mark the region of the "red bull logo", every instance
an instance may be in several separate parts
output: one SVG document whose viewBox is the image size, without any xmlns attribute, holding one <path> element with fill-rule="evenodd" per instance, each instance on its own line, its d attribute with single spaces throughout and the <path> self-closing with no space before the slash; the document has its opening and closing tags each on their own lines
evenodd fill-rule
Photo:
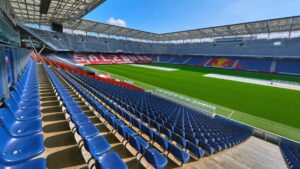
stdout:
<svg viewBox="0 0 300 169">
<path fill-rule="evenodd" d="M 217 67 L 230 67 L 234 64 L 234 60 L 225 58 L 220 58 L 218 59 L 212 59 L 208 65 L 210 66 Z"/>
</svg>

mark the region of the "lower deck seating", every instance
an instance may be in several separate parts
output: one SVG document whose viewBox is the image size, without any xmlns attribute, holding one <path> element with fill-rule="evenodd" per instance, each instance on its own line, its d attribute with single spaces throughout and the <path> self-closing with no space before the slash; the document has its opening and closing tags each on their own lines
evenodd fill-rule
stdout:
<svg viewBox="0 0 300 169">
<path fill-rule="evenodd" d="M 65 108 L 72 123 L 75 127 L 75 131 L 79 134 L 82 139 L 85 148 L 96 161 L 96 165 L 99 169 L 104 167 L 105 168 L 113 168 L 128 169 L 127 165 L 125 164 L 117 153 L 108 151 L 111 150 L 111 146 L 105 138 L 105 137 L 100 135 L 98 130 L 92 123 L 75 101 L 72 97 L 63 86 L 59 80 L 51 70 L 44 64 L 44 68 L 52 82 Z"/>
<path fill-rule="evenodd" d="M 300 144 L 292 142 L 287 140 L 283 140 L 280 144 L 280 148 L 284 158 L 286 162 L 286 163 L 290 169 L 300 169 Z"/>
<path fill-rule="evenodd" d="M 205 66 L 211 67 L 224 68 L 234 68 L 235 65 L 233 64 L 235 64 L 237 60 L 236 59 L 226 58 L 213 58 L 211 59 L 207 62 Z"/>
<path fill-rule="evenodd" d="M 173 59 L 168 63 L 180 64 L 184 64 L 184 62 L 188 59 L 190 58 L 188 57 L 177 57 Z"/>
<path fill-rule="evenodd" d="M 291 74 L 300 75 L 300 61 L 298 60 L 279 60 L 277 61 L 276 72 L 280 73 L 289 74 Z"/>
<path fill-rule="evenodd" d="M 138 135 L 131 127 L 127 125 L 115 115 L 111 112 L 110 112 L 105 108 L 94 98 L 89 94 L 82 89 L 83 88 L 78 87 L 78 84 L 69 77 L 64 72 L 60 71 L 58 71 L 73 87 L 77 89 L 82 96 L 99 112 L 100 112 L 103 117 L 107 120 L 109 124 L 115 128 L 115 130 L 125 139 L 122 141 L 126 140 L 133 148 L 137 150 L 138 153 L 144 154 L 145 157 L 148 162 L 157 168 L 164 168 L 167 164 L 168 161 L 166 157 L 160 153 L 154 148 L 149 145 L 148 142 Z M 93 91 L 93 94 L 94 92 L 97 96 L 101 95 L 96 91 Z"/>
<path fill-rule="evenodd" d="M 237 69 L 244 70 L 253 71 L 270 72 L 272 61 L 271 59 L 240 59 L 239 62 L 238 66 L 237 64 Z"/>
<path fill-rule="evenodd" d="M 160 159 L 164 159 L 164 157 L 156 153 L 144 139 L 157 143 L 165 151 L 166 151 L 182 164 L 188 162 L 191 155 L 196 158 L 200 158 L 206 155 L 212 154 L 234 146 L 246 140 L 251 134 L 249 130 L 243 125 L 218 117 L 212 118 L 190 109 L 146 92 L 133 90 L 113 85 L 75 73 L 70 73 L 62 71 L 58 71 L 61 75 L 71 83 L 78 83 L 88 90 L 114 110 L 117 114 L 110 113 L 106 111 L 100 111 L 102 115 L 116 130 L 126 140 L 139 152 L 145 153 L 149 149 L 153 155 Z M 90 96 L 86 96 L 91 104 L 95 104 L 96 109 L 98 105 L 92 100 Z M 153 163 L 148 153 L 146 161 L 152 162 L 154 166 L 158 164 Z M 132 126 L 127 126 L 124 120 L 132 125 Z M 115 118 L 118 116 L 123 118 Z M 134 130 L 138 129 L 138 133 Z M 188 149 L 187 153 L 184 149 Z M 142 137 L 138 134 L 140 132 Z"/>
<path fill-rule="evenodd" d="M 184 64 L 191 65 L 196 65 L 203 66 L 208 59 L 209 58 L 201 57 L 191 57 L 191 59 Z"/>
<path fill-rule="evenodd" d="M 281 74 L 285 74 L 300 75 L 300 59 L 287 59 L 279 60 L 281 59 L 259 58 L 218 58 L 195 56 L 190 57 L 188 56 L 157 56 L 156 62 L 161 63 L 181 64 L 197 66 L 212 67 L 222 68 L 226 68 L 249 71 L 268 72 L 273 72 Z"/>
<path fill-rule="evenodd" d="M 10 93 L 11 98 L 6 98 L 4 102 L 5 107 L 0 109 L 0 134 L 1 138 L 0 143 L 0 168 L 9 169 L 32 168 L 42 169 L 46 168 L 46 160 L 42 158 L 35 158 L 45 150 L 43 136 L 39 134 L 42 130 L 38 85 L 38 80 L 36 74 L 36 65 L 34 61 L 30 60 L 16 83 L 12 88 L 13 89 Z"/>
</svg>

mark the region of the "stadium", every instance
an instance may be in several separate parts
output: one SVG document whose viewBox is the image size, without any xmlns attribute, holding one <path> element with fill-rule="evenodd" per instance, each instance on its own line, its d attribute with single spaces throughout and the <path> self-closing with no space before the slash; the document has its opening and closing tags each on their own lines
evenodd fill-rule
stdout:
<svg viewBox="0 0 300 169">
<path fill-rule="evenodd" d="M 0 99 L 0 169 L 86 168 L 93 169 L 142 169 L 146 168 L 223 169 L 300 169 L 300 15 L 247 22 L 164 33 L 157 33 L 85 19 L 85 15 L 113 0 L 87 0 L 83 1 L 71 0 L 0 0 Z"/>
</svg>

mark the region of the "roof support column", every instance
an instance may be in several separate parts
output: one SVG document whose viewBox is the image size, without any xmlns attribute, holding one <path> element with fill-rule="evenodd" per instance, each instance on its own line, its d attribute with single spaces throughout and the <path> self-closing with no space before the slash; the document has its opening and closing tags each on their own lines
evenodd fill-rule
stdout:
<svg viewBox="0 0 300 169">
<path fill-rule="evenodd" d="M 293 18 L 290 26 L 289 33 L 289 38 L 291 38 L 292 29 L 294 24 L 294 19 L 296 18 Z"/>
</svg>

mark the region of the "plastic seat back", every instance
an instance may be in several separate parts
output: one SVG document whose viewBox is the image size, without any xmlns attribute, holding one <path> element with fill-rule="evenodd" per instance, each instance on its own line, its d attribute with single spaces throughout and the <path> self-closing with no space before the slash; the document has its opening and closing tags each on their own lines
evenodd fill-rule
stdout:
<svg viewBox="0 0 300 169">
<path fill-rule="evenodd" d="M 10 111 L 6 108 L 2 108 L 1 110 L 0 108 L 0 121 L 3 128 L 6 123 L 7 126 L 11 126 L 14 122 L 15 120 L 13 116 Z"/>
<path fill-rule="evenodd" d="M 178 147 L 174 145 L 171 142 L 168 146 L 168 151 L 174 155 L 177 159 L 183 163 L 189 162 L 188 161 L 190 156 L 188 156 L 190 155 Z"/>
<path fill-rule="evenodd" d="M 10 94 L 13 100 L 17 103 L 19 103 L 21 100 L 20 96 L 15 92 L 17 91 L 11 91 Z"/>
<path fill-rule="evenodd" d="M 189 151 L 191 151 L 195 156 L 196 154 L 197 158 L 200 158 L 204 157 L 205 153 L 202 149 L 188 141 L 186 147 Z"/>
<path fill-rule="evenodd" d="M 111 153 L 106 153 L 100 156 L 96 157 L 96 168 L 99 169 L 128 169 L 128 167 L 123 161 L 119 155 L 115 152 L 109 152 Z"/>
<path fill-rule="evenodd" d="M 18 107 L 12 99 L 7 98 L 7 99 L 4 100 L 5 105 L 12 111 L 10 112 L 17 112 L 18 108 Z"/>
</svg>

